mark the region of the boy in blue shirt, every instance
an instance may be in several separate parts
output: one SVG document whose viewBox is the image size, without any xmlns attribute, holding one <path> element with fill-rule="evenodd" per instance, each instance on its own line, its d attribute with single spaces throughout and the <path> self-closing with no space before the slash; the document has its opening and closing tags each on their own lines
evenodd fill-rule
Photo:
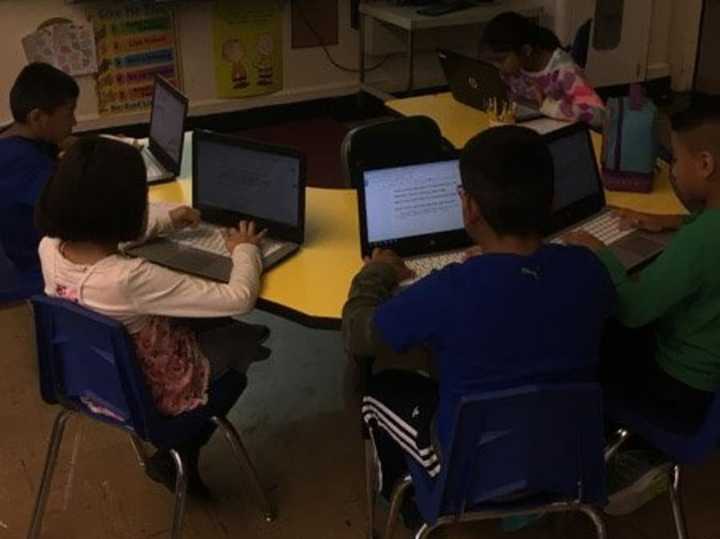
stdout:
<svg viewBox="0 0 720 539">
<path fill-rule="evenodd" d="M 58 153 L 71 139 L 72 128 L 76 125 L 75 114 L 79 88 L 73 78 L 48 64 L 32 62 L 21 71 L 10 92 L 10 106 L 14 123 L 0 134 L 0 244 L 6 255 L 20 272 L 39 272 L 40 265 L 37 251 L 40 238 L 33 223 L 33 209 L 43 187 L 55 170 Z"/>
<path fill-rule="evenodd" d="M 395 482 L 407 472 L 405 456 L 409 454 L 433 476 L 440 472 L 449 441 L 453 408 L 464 395 L 532 383 L 596 381 L 603 324 L 614 308 L 615 292 L 607 270 L 588 250 L 542 243 L 542 237 L 552 210 L 554 173 L 552 157 L 541 136 L 523 127 L 507 126 L 484 131 L 467 144 L 460 159 L 462 213 L 467 232 L 483 253 L 434 273 L 393 297 L 396 286 L 411 273 L 396 253 L 377 249 L 354 280 L 343 314 L 343 333 L 349 353 L 369 357 L 385 346 L 400 353 L 421 345 L 430 349 L 437 364 L 438 382 L 414 371 L 386 370 L 371 377 L 362 407 L 363 418 L 372 433 L 381 466 L 383 494 L 388 497 Z"/>
</svg>

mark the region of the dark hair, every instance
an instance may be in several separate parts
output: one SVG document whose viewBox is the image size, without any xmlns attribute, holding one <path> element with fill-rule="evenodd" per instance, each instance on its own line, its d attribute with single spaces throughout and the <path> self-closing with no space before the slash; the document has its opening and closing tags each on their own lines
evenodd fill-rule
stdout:
<svg viewBox="0 0 720 539">
<path fill-rule="evenodd" d="M 79 87 L 73 78 L 62 71 L 46 63 L 30 63 L 20 72 L 10 92 L 10 106 L 13 117 L 16 122 L 24 123 L 32 110 L 39 109 L 49 114 L 79 96 Z"/>
<path fill-rule="evenodd" d="M 673 114 L 671 120 L 672 130 L 678 132 L 688 132 L 708 123 L 720 123 L 720 95 L 713 95 L 701 93 L 694 93 L 691 97 L 690 106 L 684 110 Z"/>
<path fill-rule="evenodd" d="M 41 234 L 69 241 L 111 242 L 118 243 L 137 239 L 143 232 L 147 207 L 147 186 L 145 165 L 140 153 L 136 148 L 124 143 L 96 136 L 82 138 L 71 146 L 59 163 L 56 174 L 49 180 L 41 194 L 35 209 L 35 223 Z"/>
<path fill-rule="evenodd" d="M 551 215 L 554 189 L 554 166 L 551 153 L 542 137 L 530 129 L 517 126 L 501 126 L 482 132 L 469 141 L 461 154 L 460 167 L 463 188 L 475 201 L 484 219 L 498 235 L 513 235 L 524 236 L 544 233 Z"/>
<path fill-rule="evenodd" d="M 535 49 L 554 50 L 562 45 L 556 35 L 548 29 L 539 26 L 529 19 L 515 12 L 505 12 L 492 19 L 485 27 L 482 38 L 482 45 L 488 48 L 493 52 L 521 52 L 524 46 L 528 45 Z"/>
</svg>

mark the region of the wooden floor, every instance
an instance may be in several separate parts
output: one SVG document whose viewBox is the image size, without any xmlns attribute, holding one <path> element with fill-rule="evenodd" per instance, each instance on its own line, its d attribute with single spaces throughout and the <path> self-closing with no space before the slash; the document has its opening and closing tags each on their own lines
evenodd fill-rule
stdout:
<svg viewBox="0 0 720 539">
<path fill-rule="evenodd" d="M 278 508 L 278 521 L 267 525 L 262 519 L 251 493 L 244 488 L 244 477 L 219 437 L 215 437 L 205 452 L 201 469 L 217 498 L 212 502 L 189 502 L 185 537 L 189 539 L 243 538 L 302 539 L 364 539 L 365 521 L 363 465 L 357 410 L 347 402 L 345 363 L 340 337 L 336 332 L 311 330 L 259 312 L 251 318 L 269 324 L 274 332 L 269 342 L 274 354 L 268 361 L 251 366 L 249 387 L 229 416 L 238 425 L 261 476 Z M 148 539 L 168 536 L 172 498 L 164 489 L 147 480 L 138 465 L 126 435 L 85 420 L 73 421 L 68 428 L 51 494 L 42 537 L 49 539 Z M 0 539 L 24 538 L 40 476 L 55 409 L 42 403 L 38 395 L 29 310 L 24 305 L 0 310 L 0 428 Z M 720 459 L 689 469 L 684 493 L 692 539 L 720 539 L 720 520 L 717 509 L 720 498 Z M 630 517 L 608 519 L 611 539 L 672 539 L 673 533 L 669 500 L 661 497 Z M 567 521 L 564 534 L 553 521 L 511 535 L 519 539 L 562 537 L 592 537 L 592 529 L 581 516 Z M 461 539 L 505 537 L 492 522 L 440 531 L 437 536 Z M 411 535 L 400 526 L 395 538 L 406 539 Z"/>
</svg>

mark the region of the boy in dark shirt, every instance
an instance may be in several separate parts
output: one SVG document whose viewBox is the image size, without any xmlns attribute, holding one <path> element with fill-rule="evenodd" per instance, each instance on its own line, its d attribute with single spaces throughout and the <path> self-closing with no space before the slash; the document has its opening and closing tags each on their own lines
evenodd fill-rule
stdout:
<svg viewBox="0 0 720 539">
<path fill-rule="evenodd" d="M 40 238 L 33 224 L 33 210 L 39 194 L 49 177 L 54 173 L 59 151 L 71 138 L 72 129 L 76 123 L 74 114 L 79 93 L 78 85 L 69 75 L 47 64 L 33 63 L 25 67 L 18 76 L 10 92 L 10 107 L 15 122 L 0 134 L 0 243 L 6 255 L 20 272 L 39 272 L 39 262 L 37 250 Z"/>
<path fill-rule="evenodd" d="M 438 381 L 412 371 L 387 370 L 372 377 L 363 404 L 363 418 L 372 432 L 382 469 L 382 493 L 389 495 L 395 481 L 406 473 L 405 456 L 410 454 L 432 477 L 440 473 L 452 426 L 452 411 L 462 397 L 475 392 L 543 382 L 596 381 L 602 329 L 615 304 L 615 293 L 607 270 L 589 251 L 580 248 L 546 244 L 541 240 L 552 210 L 554 174 L 552 157 L 541 136 L 523 127 L 509 126 L 487 130 L 468 142 L 459 161 L 462 185 L 458 187 L 467 232 L 483 253 L 435 272 L 393 297 L 396 286 L 411 273 L 401 259 L 391 251 L 376 250 L 353 282 L 343 314 L 343 333 L 349 353 L 368 357 L 387 346 L 399 353 L 421 345 L 430 349 L 437 363 Z"/>
</svg>

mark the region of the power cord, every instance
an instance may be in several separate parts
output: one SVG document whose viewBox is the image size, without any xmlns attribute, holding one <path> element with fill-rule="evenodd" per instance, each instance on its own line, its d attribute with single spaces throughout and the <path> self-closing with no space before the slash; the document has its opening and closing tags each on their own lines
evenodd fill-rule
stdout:
<svg viewBox="0 0 720 539">
<path fill-rule="evenodd" d="M 299 14 L 304 23 L 316 39 L 328 60 L 333 66 L 342 71 L 353 73 L 359 73 L 360 69 L 345 66 L 336 61 L 329 52 L 328 48 L 319 32 L 314 27 L 309 20 L 303 8 L 303 4 L 302 0 L 293 0 L 297 8 Z M 394 53 L 385 56 L 376 64 L 365 69 L 365 73 L 377 70 L 381 67 L 392 57 L 400 55 L 402 53 Z"/>
</svg>

